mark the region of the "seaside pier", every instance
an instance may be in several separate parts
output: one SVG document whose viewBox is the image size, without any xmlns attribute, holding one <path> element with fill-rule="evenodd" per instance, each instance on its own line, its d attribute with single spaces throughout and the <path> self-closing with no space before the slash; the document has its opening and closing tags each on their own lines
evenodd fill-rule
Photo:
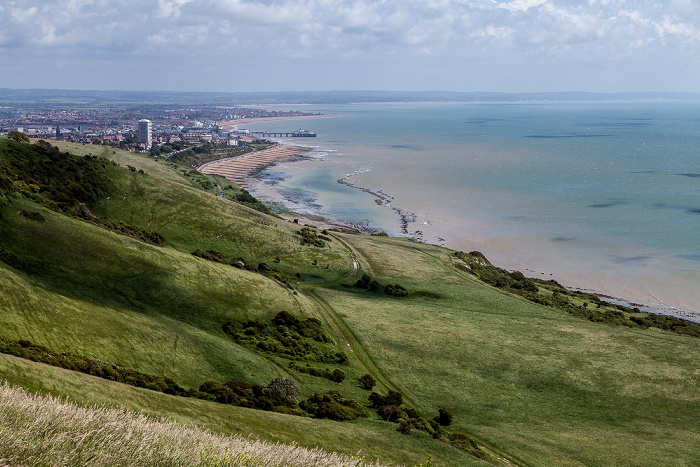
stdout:
<svg viewBox="0 0 700 467">
<path fill-rule="evenodd" d="M 252 131 L 248 134 L 258 137 L 317 137 L 316 133 L 310 131 L 302 128 L 300 128 L 297 130 L 292 132 L 280 131 Z"/>
</svg>

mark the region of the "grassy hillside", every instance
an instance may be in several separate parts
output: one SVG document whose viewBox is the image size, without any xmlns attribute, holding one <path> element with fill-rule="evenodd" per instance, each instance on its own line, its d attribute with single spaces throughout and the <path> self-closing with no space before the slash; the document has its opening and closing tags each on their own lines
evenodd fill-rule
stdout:
<svg viewBox="0 0 700 467">
<path fill-rule="evenodd" d="M 52 166 L 44 160 L 54 150 L 0 140 L 0 179 L 4 203 L 0 208 L 0 338 L 29 341 L 57 353 L 77 354 L 153 375 L 163 375 L 194 391 L 207 381 L 239 380 L 262 388 L 278 377 L 291 379 L 299 389 L 299 403 L 316 393 L 336 390 L 370 408 L 369 393 L 356 379 L 368 373 L 376 380 L 376 392 L 398 391 L 404 396 L 397 423 L 382 421 L 373 409 L 371 417 L 342 422 L 287 415 L 162 394 L 0 354 L 0 377 L 29 389 L 68 397 L 81 404 L 109 404 L 207 427 L 217 433 L 236 433 L 353 454 L 360 450 L 370 459 L 389 464 L 417 465 L 431 456 L 435 465 L 469 465 L 482 463 L 449 433 L 469 434 L 484 449 L 476 452 L 491 464 L 548 465 L 693 465 L 700 437 L 699 339 L 652 328 L 593 323 L 500 290 L 478 280 L 450 250 L 405 239 L 324 232 L 264 214 L 237 203 L 213 196 L 203 178 L 180 166 L 117 150 L 64 143 L 59 154 L 65 167 L 50 184 Z M 81 169 L 86 163 L 98 178 L 108 176 L 103 191 L 63 189 L 86 180 Z M 427 427 L 440 408 L 449 411 L 454 419 L 448 428 Z M 298 370 L 311 367 L 318 375 L 340 371 L 345 378 L 339 381 Z M 33 179 L 30 163 L 40 165 L 50 175 Z M 64 155 L 65 148 L 85 157 L 85 164 Z M 164 242 L 144 242 L 150 234 Z M 543 287 L 544 298 L 557 295 Z M 345 355 L 336 361 L 323 356 Z M 461 444 L 462 452 L 448 444 Z"/>
<path fill-rule="evenodd" d="M 165 417 L 187 427 L 206 429 L 216 435 L 236 435 L 253 440 L 259 439 L 274 443 L 292 443 L 311 449 L 322 447 L 326 450 L 366 459 L 368 465 L 379 459 L 384 459 L 381 463 L 389 465 L 423 465 L 430 454 L 439 465 L 484 465 L 480 462 L 467 458 L 451 447 L 429 439 L 401 435 L 385 422 L 367 420 L 356 423 L 340 423 L 327 420 L 317 420 L 217 404 L 194 399 L 182 399 L 97 378 L 47 366 L 0 354 L 0 373 L 6 379 L 39 394 L 67 397 L 69 401 L 80 406 L 97 406 L 123 409 L 158 419 Z M 338 465 L 335 463 L 320 463 L 317 465 Z M 0 439 L 0 450 L 4 446 Z M 194 443 L 198 452 L 197 439 Z M 218 465 L 213 462 L 204 465 Z"/>
<path fill-rule="evenodd" d="M 448 266 L 452 260 L 444 249 L 403 240 L 362 236 L 346 239 L 374 273 L 390 275 L 419 296 L 400 301 L 340 287 L 316 290 L 340 314 L 385 374 L 426 413 L 440 404 L 454 413 L 456 426 L 527 465 L 693 465 L 700 435 L 700 374 L 697 369 L 700 348 L 697 338 L 675 335 L 657 330 L 644 330 L 590 323 L 492 289 L 458 274 Z M 426 290 L 437 294 L 439 298 L 420 296 Z"/>
</svg>

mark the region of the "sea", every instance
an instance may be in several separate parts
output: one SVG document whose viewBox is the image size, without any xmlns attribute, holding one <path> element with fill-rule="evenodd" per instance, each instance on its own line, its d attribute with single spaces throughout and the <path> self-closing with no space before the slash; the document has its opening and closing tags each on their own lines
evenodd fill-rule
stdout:
<svg viewBox="0 0 700 467">
<path fill-rule="evenodd" d="M 371 103 L 290 107 L 298 110 L 328 114 L 333 118 L 253 122 L 239 127 L 251 130 L 295 131 L 300 125 L 318 134 L 316 138 L 279 138 L 280 142 L 313 147 L 300 161 L 280 164 L 260 172 L 250 191 L 268 201 L 284 203 L 291 210 L 464 251 L 480 251 L 495 265 L 539 278 L 553 279 L 570 288 L 591 291 L 620 302 L 700 321 L 700 102 L 682 101 L 450 103 Z"/>
</svg>

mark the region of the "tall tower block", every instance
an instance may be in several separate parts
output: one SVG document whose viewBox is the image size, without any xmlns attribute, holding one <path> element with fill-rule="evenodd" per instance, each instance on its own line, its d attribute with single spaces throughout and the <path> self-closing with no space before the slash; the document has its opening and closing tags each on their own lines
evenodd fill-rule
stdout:
<svg viewBox="0 0 700 467">
<path fill-rule="evenodd" d="M 149 147 L 151 146 L 152 142 L 152 124 L 150 120 L 146 119 L 143 119 L 138 121 L 138 136 L 139 142 L 144 143 Z"/>
</svg>

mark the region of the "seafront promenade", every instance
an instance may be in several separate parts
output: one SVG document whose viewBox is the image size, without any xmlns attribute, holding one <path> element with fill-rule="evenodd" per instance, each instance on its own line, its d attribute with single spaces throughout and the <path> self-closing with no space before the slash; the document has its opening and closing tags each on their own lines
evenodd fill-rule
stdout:
<svg viewBox="0 0 700 467">
<path fill-rule="evenodd" d="M 198 171 L 207 174 L 214 174 L 223 176 L 230 180 L 240 184 L 245 184 L 247 177 L 264 167 L 280 162 L 285 159 L 308 152 L 310 148 L 299 146 L 277 144 L 270 148 L 245 154 L 241 156 L 223 159 L 207 163 L 199 167 Z"/>
</svg>

